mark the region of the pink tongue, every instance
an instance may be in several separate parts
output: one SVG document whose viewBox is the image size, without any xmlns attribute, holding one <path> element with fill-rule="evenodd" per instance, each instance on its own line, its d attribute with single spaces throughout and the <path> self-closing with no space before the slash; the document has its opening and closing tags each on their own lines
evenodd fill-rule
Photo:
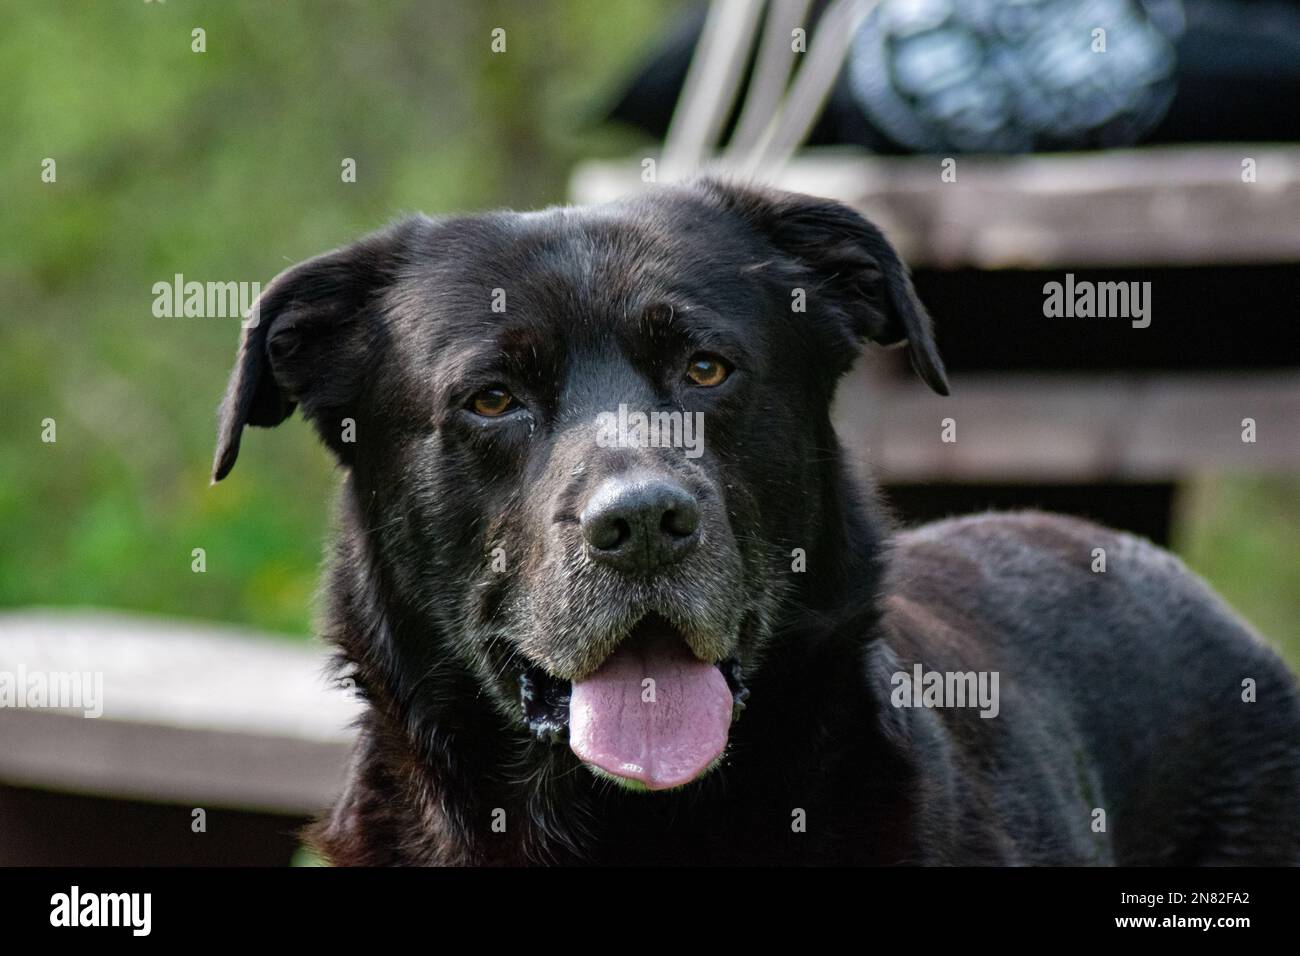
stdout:
<svg viewBox="0 0 1300 956">
<path fill-rule="evenodd" d="M 726 745 L 733 707 L 733 696 L 719 668 L 696 659 L 679 635 L 672 634 L 620 648 L 588 679 L 573 683 L 570 704 L 570 747 L 580 759 L 618 777 L 639 781 L 651 790 L 669 789 L 690 782 L 720 756 Z"/>
</svg>

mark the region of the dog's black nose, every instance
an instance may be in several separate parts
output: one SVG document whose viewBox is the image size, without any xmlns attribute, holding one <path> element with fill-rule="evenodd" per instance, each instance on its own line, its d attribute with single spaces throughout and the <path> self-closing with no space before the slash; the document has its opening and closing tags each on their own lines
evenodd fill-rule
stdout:
<svg viewBox="0 0 1300 956">
<path fill-rule="evenodd" d="M 599 485 L 579 517 L 583 534 L 594 558 L 628 572 L 647 573 L 680 560 L 698 544 L 699 508 L 696 499 L 681 485 L 667 478 L 655 476 L 636 476 L 610 479 Z"/>
</svg>

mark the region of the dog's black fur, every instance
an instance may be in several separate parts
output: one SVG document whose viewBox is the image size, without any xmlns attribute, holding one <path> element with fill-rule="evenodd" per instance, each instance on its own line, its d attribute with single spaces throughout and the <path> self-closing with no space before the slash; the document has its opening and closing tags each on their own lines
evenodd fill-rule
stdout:
<svg viewBox="0 0 1300 956">
<path fill-rule="evenodd" d="M 259 322 L 246 332 L 222 411 L 214 480 L 231 471 L 244 425 L 275 426 L 299 406 L 344 467 L 340 530 L 328 579 L 325 633 L 368 701 L 349 785 L 313 838 L 330 860 L 345 864 L 607 862 L 1290 864 L 1300 860 L 1300 699 L 1293 676 L 1237 617 L 1171 556 L 1145 542 L 1072 519 L 1039 514 L 983 515 L 892 534 L 875 499 L 848 479 L 828 412 L 835 384 L 865 342 L 907 343 L 915 369 L 938 392 L 948 388 L 927 317 L 899 260 L 879 231 L 851 210 L 832 202 L 707 180 L 600 207 L 408 222 L 283 272 L 262 295 Z M 633 794 L 589 773 L 563 743 L 565 682 L 590 674 L 646 613 L 670 622 L 700 659 L 728 663 L 738 699 L 749 693 L 721 766 L 680 790 Z M 584 505 L 600 481 L 633 470 L 670 477 L 699 502 L 699 547 L 652 574 L 627 574 L 592 561 L 580 532 Z M 598 449 L 592 421 L 619 406 L 704 412 L 705 454 L 690 460 L 678 449 Z M 998 671 L 1001 712 L 990 720 L 973 708 L 907 709 L 892 706 L 893 676 L 919 662 L 929 671 Z M 690 386 L 680 373 L 699 351 L 724 357 L 735 371 L 718 387 Z M 490 420 L 467 408 L 480 388 L 506 385 L 518 404 Z M 543 696 L 543 718 L 531 726 L 520 703 L 520 685 Z M 1093 573 L 1094 548 L 1106 549 L 1107 572 Z M 1242 700 L 1245 680 L 1255 681 L 1257 701 Z"/>
</svg>

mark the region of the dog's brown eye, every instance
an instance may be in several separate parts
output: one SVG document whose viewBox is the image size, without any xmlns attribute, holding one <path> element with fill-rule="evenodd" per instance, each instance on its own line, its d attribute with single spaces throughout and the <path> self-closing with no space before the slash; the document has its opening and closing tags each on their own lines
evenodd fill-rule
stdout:
<svg viewBox="0 0 1300 956">
<path fill-rule="evenodd" d="M 515 399 L 508 390 L 499 386 L 493 386 L 483 389 L 476 393 L 472 398 L 469 406 L 474 413 L 484 417 L 498 417 L 511 409 L 515 404 Z"/>
<path fill-rule="evenodd" d="M 697 355 L 691 359 L 686 375 L 687 379 L 694 384 L 701 387 L 714 387 L 723 383 L 731 373 L 730 367 L 718 357 L 709 355 Z"/>
</svg>

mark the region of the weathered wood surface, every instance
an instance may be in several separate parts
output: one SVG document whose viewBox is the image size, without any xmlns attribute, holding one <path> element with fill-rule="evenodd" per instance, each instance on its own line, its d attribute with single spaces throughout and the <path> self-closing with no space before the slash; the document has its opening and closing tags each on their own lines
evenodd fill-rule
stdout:
<svg viewBox="0 0 1300 956">
<path fill-rule="evenodd" d="M 880 482 L 1010 482 L 1169 481 L 1203 470 L 1293 473 L 1300 469 L 1300 373 L 1114 374 L 1078 375 L 1010 374 L 953 377 L 951 397 L 937 397 L 907 376 L 885 376 L 861 369 L 843 384 L 833 412 L 841 439 Z M 1249 417 L 1256 422 L 1256 442 L 1244 443 L 1242 421 Z M 942 441 L 943 420 L 955 421 L 956 442 Z"/>
<path fill-rule="evenodd" d="M 776 186 L 841 200 L 863 211 L 883 228 L 914 267 L 1034 268 L 1300 262 L 1300 146 L 1242 144 L 1234 145 L 1155 147 L 1072 154 L 1045 154 L 1016 157 L 956 157 L 956 182 L 941 181 L 941 157 L 878 157 L 850 149 L 806 150 L 776 178 Z M 652 187 L 641 182 L 641 157 L 579 164 L 571 178 L 570 193 L 575 203 L 600 202 Z M 1243 160 L 1253 159 L 1255 182 L 1243 182 Z"/>
<path fill-rule="evenodd" d="M 298 813 L 317 811 L 329 804 L 341 783 L 352 736 L 349 726 L 360 711 L 360 704 L 326 678 L 327 653 L 318 645 L 277 639 L 232 628 L 112 613 L 33 610 L 0 614 L 0 672 L 95 672 L 103 674 L 103 716 L 94 719 L 72 711 L 0 707 L 0 782 L 129 798 Z"/>
</svg>

